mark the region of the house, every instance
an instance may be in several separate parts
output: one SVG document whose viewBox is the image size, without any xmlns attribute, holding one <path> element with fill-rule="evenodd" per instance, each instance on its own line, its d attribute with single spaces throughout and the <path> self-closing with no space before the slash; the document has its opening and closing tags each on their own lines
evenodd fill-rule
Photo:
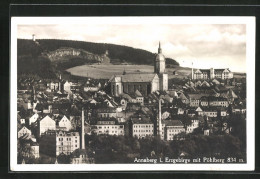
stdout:
<svg viewBox="0 0 260 179">
<path fill-rule="evenodd" d="M 22 105 L 24 109 L 27 110 L 33 109 L 33 105 L 32 101 L 28 99 L 25 99 L 20 102 L 21 107 Z"/>
<path fill-rule="evenodd" d="M 193 79 L 212 79 L 216 78 L 225 79 L 231 79 L 233 78 L 233 74 L 228 68 L 224 69 L 217 69 L 212 68 L 208 69 L 198 69 L 194 72 L 193 77 Z"/>
<path fill-rule="evenodd" d="M 245 114 L 246 112 L 246 105 L 245 104 L 239 105 L 235 105 L 233 104 L 231 105 L 232 109 L 232 113 L 237 114 Z"/>
<path fill-rule="evenodd" d="M 181 133 L 184 133 L 185 131 L 185 129 L 183 123 L 179 120 L 165 120 L 161 122 L 165 124 L 165 125 L 164 129 L 163 129 L 165 133 L 165 138 L 167 141 L 172 140 L 179 139 L 175 136 Z"/>
<path fill-rule="evenodd" d="M 20 124 L 25 124 L 25 119 L 23 118 L 20 119 Z"/>
<path fill-rule="evenodd" d="M 74 164 L 89 164 L 94 163 L 94 159 L 93 157 L 89 157 L 88 153 L 86 149 L 76 149 L 76 150 L 72 152 L 71 157 L 71 162 L 69 163 Z"/>
<path fill-rule="evenodd" d="M 239 97 L 234 93 L 235 92 L 231 89 L 229 89 L 226 94 L 227 98 L 230 102 L 231 103 L 236 99 Z"/>
<path fill-rule="evenodd" d="M 28 149 L 26 150 L 22 150 L 22 152 L 20 154 L 24 157 L 29 157 L 38 158 L 40 157 L 39 150 L 39 144 L 35 141 L 37 140 L 34 140 L 26 134 L 26 135 L 19 138 L 19 140 L 23 140 L 22 144 L 23 145 L 19 147 L 23 147 Z"/>
<path fill-rule="evenodd" d="M 30 130 L 24 126 L 24 127 L 21 128 L 18 132 L 18 138 L 19 138 L 27 134 L 30 136 L 32 134 L 31 130 Z"/>
<path fill-rule="evenodd" d="M 47 89 L 50 89 L 52 91 L 58 90 L 59 88 L 59 82 L 57 81 L 52 81 L 48 83 L 47 84 Z"/>
<path fill-rule="evenodd" d="M 210 134 L 210 130 L 208 128 L 203 130 L 205 136 L 209 136 Z"/>
<path fill-rule="evenodd" d="M 154 136 L 154 125 L 150 118 L 144 115 L 139 115 L 141 116 L 135 116 L 131 118 L 132 136 L 134 137 L 141 138 L 145 138 L 147 136 Z"/>
<path fill-rule="evenodd" d="M 53 157 L 56 157 L 61 154 L 69 155 L 75 150 L 80 148 L 80 137 L 79 132 L 58 131 L 57 131 L 49 130 L 42 134 L 40 142 L 40 153 Z"/>
<path fill-rule="evenodd" d="M 186 133 L 192 133 L 194 130 L 195 129 L 199 127 L 199 119 L 194 118 L 192 119 L 191 120 L 191 124 L 186 127 Z"/>
<path fill-rule="evenodd" d="M 166 111 L 163 111 L 165 112 L 162 112 L 162 120 L 166 119 L 170 116 L 170 112 Z"/>
<path fill-rule="evenodd" d="M 108 108 L 98 108 L 96 112 L 97 112 L 97 116 L 100 118 L 112 118 L 112 117 L 116 118 L 117 116 L 117 112 L 116 108 L 106 107 Z"/>
<path fill-rule="evenodd" d="M 178 108 L 177 114 L 180 115 L 184 114 L 186 110 L 185 108 Z"/>
<path fill-rule="evenodd" d="M 97 92 L 98 91 L 100 87 L 95 85 L 92 83 L 90 84 L 86 84 L 84 87 L 84 91 L 86 92 L 90 91 L 91 92 Z"/>
<path fill-rule="evenodd" d="M 39 121 L 39 133 L 40 135 L 49 130 L 56 130 L 56 122 L 51 118 L 47 115 L 48 116 L 46 116 L 42 119 Z"/>
<path fill-rule="evenodd" d="M 181 98 L 182 103 L 187 104 L 189 104 L 189 99 L 183 94 L 185 93 L 180 93 L 179 96 L 180 100 Z"/>
<path fill-rule="evenodd" d="M 113 118 L 109 118 L 105 119 L 98 119 L 98 121 L 94 124 L 91 125 L 92 132 L 93 132 L 98 135 L 104 134 L 111 135 L 124 135 L 124 125 L 119 123 Z"/>
<path fill-rule="evenodd" d="M 208 96 L 208 94 L 198 93 L 200 94 L 195 93 L 192 93 L 188 94 L 188 95 L 190 106 L 191 107 L 198 107 L 200 104 L 200 100 L 202 96 Z"/>
<path fill-rule="evenodd" d="M 34 155 L 34 158 L 39 158 L 40 157 L 39 148 L 39 143 L 35 142 L 31 142 L 31 146 L 30 144 L 31 148 L 31 153 L 33 157 Z"/>
<path fill-rule="evenodd" d="M 203 107 L 208 107 L 209 105 L 209 100 L 207 96 L 202 96 L 200 99 L 200 105 Z"/>
<path fill-rule="evenodd" d="M 70 120 L 64 115 L 59 121 L 58 119 L 58 127 L 61 128 L 65 128 L 65 131 L 70 131 L 72 129 L 72 125 Z"/>
<path fill-rule="evenodd" d="M 71 82 L 66 81 L 63 86 L 64 91 L 68 93 L 72 92 L 71 91 L 72 82 L 71 84 Z"/>
<path fill-rule="evenodd" d="M 228 107 L 229 105 L 229 103 L 227 99 L 222 97 L 219 97 L 211 96 L 209 97 L 208 98 L 209 102 L 209 106 L 218 107 Z"/>
<path fill-rule="evenodd" d="M 144 105 L 144 99 L 143 95 L 138 91 L 140 90 L 136 90 L 134 94 L 133 93 L 132 98 L 133 96 L 132 101 L 129 102 L 136 103 L 141 103 L 139 104 Z"/>
<path fill-rule="evenodd" d="M 203 81 L 200 86 L 200 87 L 209 88 L 211 86 L 207 81 Z"/>
<path fill-rule="evenodd" d="M 199 116 L 203 116 L 204 114 L 204 112 L 201 107 L 197 107 L 197 109 L 195 110 Z"/>
<path fill-rule="evenodd" d="M 207 108 L 205 109 L 204 110 L 204 115 L 206 115 L 208 117 L 217 117 L 217 110 L 212 109 L 208 108 Z"/>
</svg>

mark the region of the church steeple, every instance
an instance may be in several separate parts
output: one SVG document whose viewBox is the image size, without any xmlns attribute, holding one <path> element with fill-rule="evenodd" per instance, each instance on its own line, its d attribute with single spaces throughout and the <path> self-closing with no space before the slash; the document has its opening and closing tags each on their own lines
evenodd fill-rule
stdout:
<svg viewBox="0 0 260 179">
<path fill-rule="evenodd" d="M 160 40 L 159 43 L 158 54 L 161 54 L 162 52 L 161 45 L 160 44 Z"/>
</svg>

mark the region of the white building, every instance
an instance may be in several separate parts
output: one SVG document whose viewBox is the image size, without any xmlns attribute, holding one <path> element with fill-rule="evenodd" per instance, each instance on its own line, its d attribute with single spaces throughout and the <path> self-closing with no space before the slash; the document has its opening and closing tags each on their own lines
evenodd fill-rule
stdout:
<svg viewBox="0 0 260 179">
<path fill-rule="evenodd" d="M 72 129 L 72 125 L 70 120 L 64 115 L 60 121 L 58 122 L 58 126 L 61 128 L 65 128 L 65 131 L 70 131 Z"/>
<path fill-rule="evenodd" d="M 64 84 L 63 88 L 65 92 L 66 91 L 67 93 L 71 92 L 71 88 L 72 84 L 71 82 L 66 81 Z"/>
<path fill-rule="evenodd" d="M 178 139 L 175 136 L 181 133 L 184 133 L 185 131 L 185 129 L 183 123 L 179 120 L 166 120 L 164 121 L 163 121 L 165 128 L 164 126 L 164 130 L 163 128 L 165 134 L 164 135 L 164 139 L 169 140 L 173 140 Z"/>
<path fill-rule="evenodd" d="M 40 136 L 42 134 L 48 130 L 55 130 L 56 128 L 56 122 L 51 118 L 47 115 L 48 116 L 44 117 L 41 121 L 40 119 L 39 126 L 39 132 Z"/>
<path fill-rule="evenodd" d="M 55 157 L 61 154 L 69 155 L 75 150 L 80 148 L 80 137 L 79 132 L 56 131 L 54 131 L 49 130 L 43 134 L 42 134 L 40 142 L 40 152 L 47 155 Z"/>
<path fill-rule="evenodd" d="M 27 134 L 30 136 L 31 134 L 31 130 L 30 130 L 24 126 L 24 127 L 21 128 L 18 132 L 18 138 L 19 138 Z"/>
<path fill-rule="evenodd" d="M 154 136 L 154 125 L 152 121 L 147 117 L 141 116 L 143 117 L 139 116 L 141 117 L 133 118 L 132 119 L 132 136 L 134 137 L 141 138 L 145 138 L 147 136 Z"/>
<path fill-rule="evenodd" d="M 91 125 L 91 127 L 92 131 L 98 135 L 104 134 L 111 135 L 124 135 L 124 125 L 120 124 L 118 124 L 115 120 L 111 119 L 104 120 L 100 119 L 100 121 L 99 119 L 95 125 Z"/>
<path fill-rule="evenodd" d="M 187 126 L 186 131 L 186 133 L 192 133 L 194 130 L 195 129 L 199 127 L 199 119 L 192 119 L 191 122 L 191 124 Z"/>
<path fill-rule="evenodd" d="M 209 69 L 199 69 L 195 71 L 193 75 L 193 79 L 212 79 L 219 78 L 224 80 L 225 79 L 231 79 L 233 78 L 233 74 L 228 68 L 224 69 L 217 69 L 211 68 Z M 193 73 L 193 68 L 192 71 Z"/>
</svg>

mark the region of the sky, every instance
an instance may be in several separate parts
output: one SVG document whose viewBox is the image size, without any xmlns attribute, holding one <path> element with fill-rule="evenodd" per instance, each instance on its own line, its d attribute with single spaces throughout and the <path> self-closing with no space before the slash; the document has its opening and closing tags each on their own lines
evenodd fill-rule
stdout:
<svg viewBox="0 0 260 179">
<path fill-rule="evenodd" d="M 89 23 L 81 23 L 69 24 L 56 22 L 56 24 L 30 24 L 18 25 L 17 33 L 17 37 L 23 39 L 31 39 L 34 33 L 37 39 L 61 39 L 85 41 L 99 43 L 107 43 L 130 46 L 136 48 L 147 50 L 153 53 L 157 53 L 159 40 L 161 43 L 162 51 L 165 57 L 173 58 L 182 65 L 180 66 L 191 67 L 193 63 L 193 68 L 228 68 L 235 72 L 246 72 L 246 24 L 169 24 L 165 23 L 163 24 L 155 22 L 153 23 L 128 23 L 126 22 L 122 24 L 118 23 L 92 23 L 92 21 Z"/>
</svg>

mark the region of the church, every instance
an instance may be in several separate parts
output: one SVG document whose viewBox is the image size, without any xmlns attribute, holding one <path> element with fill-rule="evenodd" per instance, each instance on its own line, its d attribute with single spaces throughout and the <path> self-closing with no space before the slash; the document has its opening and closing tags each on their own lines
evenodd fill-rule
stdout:
<svg viewBox="0 0 260 179">
<path fill-rule="evenodd" d="M 125 73 L 121 75 L 113 75 L 109 81 L 111 85 L 111 94 L 114 96 L 119 96 L 124 93 L 129 94 L 134 94 L 137 90 L 144 96 L 146 96 L 154 92 L 159 90 L 162 91 L 167 91 L 168 89 L 168 75 L 165 70 L 165 58 L 163 54 L 162 55 L 162 50 L 159 42 L 158 54 L 156 56 L 154 60 L 154 73 Z"/>
</svg>

